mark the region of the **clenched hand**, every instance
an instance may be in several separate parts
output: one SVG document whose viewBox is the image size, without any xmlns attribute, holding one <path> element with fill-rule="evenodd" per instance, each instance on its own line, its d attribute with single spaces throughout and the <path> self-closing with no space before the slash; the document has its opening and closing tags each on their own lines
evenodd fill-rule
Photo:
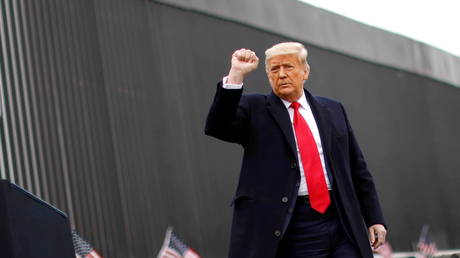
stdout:
<svg viewBox="0 0 460 258">
<path fill-rule="evenodd" d="M 384 226 L 380 224 L 376 224 L 369 227 L 369 236 L 371 245 L 374 250 L 381 246 L 381 245 L 385 243 L 386 234 L 387 232 Z"/>
<path fill-rule="evenodd" d="M 228 77 L 227 83 L 234 84 L 238 84 L 242 83 L 246 75 L 256 69 L 258 65 L 259 60 L 255 53 L 251 50 L 242 48 L 243 49 L 236 50 L 232 55 L 231 64 L 231 68 Z"/>
</svg>

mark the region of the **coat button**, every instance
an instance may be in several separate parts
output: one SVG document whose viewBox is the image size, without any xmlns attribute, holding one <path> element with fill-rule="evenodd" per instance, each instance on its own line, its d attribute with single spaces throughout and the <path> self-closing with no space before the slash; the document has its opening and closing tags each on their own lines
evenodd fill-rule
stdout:
<svg viewBox="0 0 460 258">
<path fill-rule="evenodd" d="M 298 181 L 296 184 L 296 187 L 299 187 L 300 185 L 300 183 Z"/>
<path fill-rule="evenodd" d="M 281 201 L 284 203 L 287 203 L 288 202 L 288 198 L 286 197 L 282 197 Z"/>
<path fill-rule="evenodd" d="M 292 162 L 291 165 L 292 170 L 293 169 L 297 168 L 297 163 L 296 162 Z"/>
<path fill-rule="evenodd" d="M 276 237 L 280 237 L 281 235 L 281 231 L 277 230 L 275 230 L 274 234 Z"/>
<path fill-rule="evenodd" d="M 288 211 L 288 213 L 292 213 L 293 212 L 293 208 L 289 208 Z"/>
</svg>

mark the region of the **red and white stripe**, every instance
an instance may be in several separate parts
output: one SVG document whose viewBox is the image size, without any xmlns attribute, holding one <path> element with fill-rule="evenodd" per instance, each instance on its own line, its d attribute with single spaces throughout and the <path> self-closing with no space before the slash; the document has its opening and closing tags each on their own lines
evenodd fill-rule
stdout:
<svg viewBox="0 0 460 258">
<path fill-rule="evenodd" d="M 182 254 L 181 256 L 179 253 L 172 249 L 168 247 L 162 250 L 158 256 L 158 258 L 182 258 Z"/>
</svg>

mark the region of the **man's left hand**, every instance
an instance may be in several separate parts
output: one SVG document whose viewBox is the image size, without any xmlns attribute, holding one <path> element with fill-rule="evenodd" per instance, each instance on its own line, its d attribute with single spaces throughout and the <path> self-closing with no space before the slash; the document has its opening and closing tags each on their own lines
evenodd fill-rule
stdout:
<svg viewBox="0 0 460 258">
<path fill-rule="evenodd" d="M 376 224 L 369 227 L 369 236 L 371 245 L 374 250 L 381 246 L 381 245 L 385 243 L 386 234 L 387 232 L 385 228 L 382 224 Z"/>
</svg>

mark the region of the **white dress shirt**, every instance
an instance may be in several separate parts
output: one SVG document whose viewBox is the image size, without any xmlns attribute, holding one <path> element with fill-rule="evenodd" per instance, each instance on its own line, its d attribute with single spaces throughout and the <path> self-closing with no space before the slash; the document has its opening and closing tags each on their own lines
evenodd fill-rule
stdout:
<svg viewBox="0 0 460 258">
<path fill-rule="evenodd" d="M 331 190 L 329 179 L 327 175 L 325 164 L 325 160 L 321 140 L 318 128 L 311 109 L 309 104 L 306 99 L 305 94 L 302 94 L 301 98 L 296 101 L 300 104 L 299 111 L 302 116 L 307 123 L 314 137 L 320 158 L 323 171 L 328 189 Z M 305 176 L 300 154 L 298 146 L 296 137 L 295 137 L 297 153 L 298 160 L 299 160 L 300 180 L 300 185 L 298 195 L 308 195 L 308 188 L 306 184 Z M 291 106 L 290 108 L 291 102 L 281 99 L 283 103 L 287 109 L 290 117 L 292 128 L 295 136 L 294 126 L 293 123 L 294 110 Z"/>
<path fill-rule="evenodd" d="M 318 128 L 311 109 L 309 104 L 306 99 L 305 94 L 302 94 L 301 98 L 296 101 L 300 104 L 299 111 L 302 116 L 307 123 L 312 133 L 315 140 L 320 158 L 323 171 L 328 189 L 331 190 L 329 179 L 327 175 L 323 150 Z M 308 195 L 308 189 L 305 178 L 303 166 L 301 159 L 296 137 L 295 138 L 297 153 L 297 157 L 299 161 L 300 179 L 300 184 L 299 188 L 298 195 Z M 294 136 L 295 136 L 294 126 L 293 123 L 294 109 L 290 107 L 291 103 L 285 100 L 281 99 L 287 110 L 288 111 Z M 227 77 L 224 77 L 222 81 L 223 81 L 223 88 L 228 89 L 241 89 L 243 86 L 243 84 L 227 84 Z"/>
</svg>

